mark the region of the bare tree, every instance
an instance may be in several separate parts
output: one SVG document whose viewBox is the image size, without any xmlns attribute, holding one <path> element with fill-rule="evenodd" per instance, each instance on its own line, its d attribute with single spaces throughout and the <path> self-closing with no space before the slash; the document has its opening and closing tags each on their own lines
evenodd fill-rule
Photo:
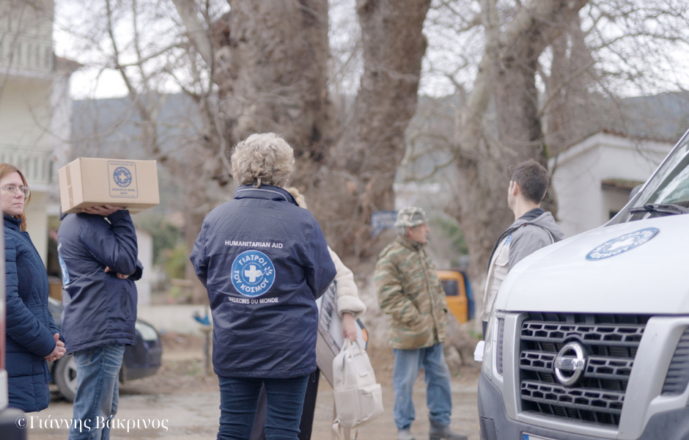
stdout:
<svg viewBox="0 0 689 440">
<path fill-rule="evenodd" d="M 673 0 L 655 0 L 648 2 L 633 0 L 606 1 L 478 0 L 440 0 L 435 2 L 429 23 L 434 40 L 446 53 L 454 49 L 455 62 L 446 63 L 447 55 L 435 52 L 436 63 L 428 63 L 426 73 L 436 81 L 443 79 L 454 88 L 458 103 L 455 133 L 434 132 L 436 151 L 454 152 L 454 171 L 449 188 L 455 192 L 454 204 L 447 208 L 460 222 L 466 235 L 472 259 L 472 273 L 480 282 L 496 239 L 513 220 L 505 202 L 509 166 L 531 157 L 544 164 L 554 155 L 613 120 L 626 118 L 619 97 L 633 88 L 639 90 L 679 88 L 678 65 L 671 53 L 687 44 L 687 33 L 681 29 L 686 23 L 687 4 Z M 549 193 L 546 200 L 547 206 L 556 212 L 556 194 Z M 476 43 L 478 29 L 482 30 L 480 42 L 467 47 L 467 42 Z M 436 164 L 441 168 L 449 163 L 445 160 Z"/>
<path fill-rule="evenodd" d="M 293 183 L 306 193 L 309 203 L 334 247 L 349 263 L 370 261 L 382 244 L 370 237 L 371 213 L 394 208 L 393 184 L 397 168 L 431 152 L 441 158 L 432 163 L 431 175 L 442 169 L 450 179 L 455 202 L 447 208 L 462 225 L 472 257 L 472 275 L 480 280 L 495 240 L 512 219 L 505 202 L 509 165 L 531 157 L 543 163 L 599 124 L 597 116 L 619 105 L 614 98 L 630 84 L 642 91 L 651 82 L 661 84 L 663 57 L 670 60 L 668 47 L 686 45 L 687 3 L 679 0 L 521 0 L 433 0 L 386 0 L 357 0 L 355 7 L 361 33 L 345 49 L 331 54 L 331 30 L 328 0 L 233 0 L 152 2 L 148 0 L 117 1 L 115 11 L 155 10 L 147 20 L 164 22 L 162 41 L 140 44 L 136 31 L 117 61 L 118 34 L 99 30 L 91 38 L 99 43 L 107 62 L 102 66 L 119 71 L 131 84 L 130 97 L 140 117 L 148 152 L 183 177 L 193 175 L 196 179 L 184 180 L 190 198 L 200 202 L 188 208 L 188 240 L 193 241 L 203 216 L 229 184 L 229 153 L 234 144 L 252 132 L 273 131 L 282 134 L 295 149 L 298 164 Z M 155 122 L 157 101 L 171 81 L 198 105 L 200 119 L 195 136 L 173 153 L 156 149 L 155 131 L 147 131 L 146 124 Z M 455 90 L 455 98 L 443 101 L 449 113 L 433 109 L 416 115 L 418 86 L 424 74 L 427 82 Z M 444 128 L 446 122 L 420 123 L 408 131 L 410 118 L 439 118 L 455 113 L 454 132 Z M 352 82 L 353 72 L 361 72 L 356 98 L 337 94 Z M 430 47 L 423 33 L 434 34 Z M 547 202 L 554 207 L 556 198 L 551 193 Z"/>
<path fill-rule="evenodd" d="M 375 255 L 379 245 L 370 238 L 370 217 L 374 211 L 394 208 L 393 184 L 395 172 L 404 154 L 404 132 L 415 111 L 421 64 L 426 44 L 421 30 L 431 0 L 407 0 L 402 4 L 390 1 L 359 1 L 356 6 L 361 25 L 364 69 L 351 120 L 336 114 L 330 100 L 328 86 L 328 0 L 296 1 L 230 1 L 230 13 L 223 17 L 225 24 L 214 23 L 225 29 L 226 39 L 212 39 L 208 30 L 205 42 L 199 42 L 201 25 L 198 5 L 191 0 L 173 0 L 181 16 L 186 14 L 184 21 L 190 42 L 201 47 L 211 46 L 214 58 L 206 61 L 214 65 L 213 78 L 220 92 L 222 115 L 227 138 L 235 142 L 254 132 L 273 131 L 282 134 L 295 149 L 298 164 L 293 183 L 306 192 L 313 210 L 333 244 L 345 259 L 353 257 L 357 260 Z"/>
<path fill-rule="evenodd" d="M 217 100 L 213 95 L 213 86 L 208 74 L 199 71 L 199 65 L 205 65 L 200 55 L 179 32 L 179 24 L 173 19 L 175 12 L 172 7 L 165 8 L 154 2 L 135 0 L 124 2 L 105 0 L 87 9 L 88 13 L 77 14 L 68 21 L 58 24 L 62 31 L 71 35 L 84 52 L 89 53 L 90 63 L 102 72 L 107 70 L 116 71 L 126 89 L 130 104 L 117 115 L 101 115 L 108 123 L 102 126 L 100 117 L 91 118 L 94 128 L 87 130 L 81 129 L 82 137 L 73 139 L 76 149 L 83 152 L 84 148 L 90 148 L 92 155 L 136 154 L 142 157 L 158 160 L 173 177 L 167 181 L 175 182 L 182 196 L 173 201 L 174 207 L 184 213 L 186 246 L 190 250 L 198 234 L 203 217 L 223 198 L 221 188 L 229 182 L 228 167 L 221 161 L 217 139 Z M 183 91 L 195 105 L 187 118 L 178 117 L 172 122 L 160 117 L 168 98 L 164 90 L 171 85 Z M 193 267 L 187 262 L 186 278 L 193 281 L 193 298 L 201 302 L 205 296 L 202 286 L 194 275 Z M 124 143 L 136 145 L 141 151 L 105 148 L 113 136 L 118 145 Z M 151 33 L 151 28 L 163 33 L 163 38 Z M 210 20 L 214 11 L 204 10 Z M 98 105 L 92 105 L 92 111 L 101 111 Z"/>
<path fill-rule="evenodd" d="M 219 201 L 228 197 L 232 185 L 229 160 L 232 146 L 251 133 L 273 131 L 280 134 L 294 147 L 298 165 L 292 183 L 307 193 L 309 204 L 333 245 L 350 262 L 375 255 L 382 244 L 370 239 L 371 212 L 394 208 L 393 184 L 395 172 L 404 154 L 404 131 L 415 112 L 421 64 L 427 44 L 421 30 L 431 0 L 379 1 L 359 1 L 355 5 L 362 36 L 356 39 L 351 53 L 341 53 L 334 61 L 329 50 L 329 0 L 197 1 L 103 0 L 83 10 L 74 23 L 62 23 L 62 28 L 79 42 L 81 51 L 89 54 L 89 67 L 97 67 L 102 72 L 117 71 L 125 86 L 132 109 L 108 129 L 116 131 L 126 118 L 136 121 L 136 140 L 145 156 L 159 160 L 182 188 L 183 196 L 175 202 L 185 212 L 187 249 L 191 249 L 205 214 Z M 164 128 L 160 113 L 165 106 L 166 90 L 180 90 L 196 104 L 196 113 L 187 124 L 191 130 L 171 142 L 160 138 Z M 360 91 L 351 106 L 333 106 L 331 90 L 339 90 L 332 83 L 352 74 L 361 66 Z M 190 265 L 186 276 L 195 281 Z M 347 102 L 347 96 L 338 96 L 338 102 Z"/>
<path fill-rule="evenodd" d="M 416 110 L 422 60 L 428 43 L 422 33 L 423 24 L 431 2 L 426 0 L 408 0 L 401 6 L 398 1 L 357 1 L 357 11 L 362 27 L 362 40 L 364 69 L 354 107 L 354 115 L 338 143 L 332 167 L 341 180 L 321 183 L 331 191 L 334 183 L 339 187 L 338 201 L 322 211 L 332 214 L 327 222 L 330 235 L 339 244 L 338 249 L 346 256 L 365 260 L 376 255 L 379 248 L 378 243 L 371 239 L 370 219 L 373 212 L 394 209 L 394 196 L 393 185 L 396 172 L 405 153 L 405 131 Z M 324 202 L 331 199 L 324 190 L 320 199 Z"/>
</svg>

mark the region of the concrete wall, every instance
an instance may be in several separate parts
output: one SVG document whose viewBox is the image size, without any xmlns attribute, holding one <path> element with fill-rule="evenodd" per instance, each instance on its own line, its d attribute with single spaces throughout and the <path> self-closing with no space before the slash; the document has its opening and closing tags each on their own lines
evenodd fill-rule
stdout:
<svg viewBox="0 0 689 440">
<path fill-rule="evenodd" d="M 601 181 L 607 179 L 621 179 L 637 181 L 646 181 L 674 145 L 666 143 L 633 140 L 629 138 L 605 133 L 598 133 L 551 160 L 550 167 L 554 169 L 552 183 L 558 198 L 558 219 L 563 230 L 568 237 L 600 226 L 609 220 L 610 211 L 619 211 L 628 201 L 628 192 L 601 189 Z"/>
<path fill-rule="evenodd" d="M 47 151 L 52 147 L 48 133 L 50 127 L 52 112 L 51 105 L 52 81 L 32 79 L 24 79 L 12 77 L 5 85 L 0 102 L 0 132 L 2 136 L 0 140 L 0 148 L 24 148 L 30 150 L 43 150 Z"/>
</svg>

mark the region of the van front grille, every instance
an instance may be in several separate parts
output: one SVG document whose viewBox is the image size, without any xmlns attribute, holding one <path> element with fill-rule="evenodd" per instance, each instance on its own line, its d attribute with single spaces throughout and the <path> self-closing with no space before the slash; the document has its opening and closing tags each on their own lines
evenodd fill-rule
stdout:
<svg viewBox="0 0 689 440">
<path fill-rule="evenodd" d="M 581 314 L 530 313 L 522 324 L 520 334 L 520 355 L 519 362 L 520 376 L 519 391 L 523 412 L 532 413 L 583 422 L 618 427 L 626 390 L 636 354 L 649 316 L 645 315 L 603 315 Z M 555 359 L 564 346 L 571 342 L 578 342 L 585 352 L 585 367 L 581 378 L 571 386 L 559 382 L 555 373 Z"/>
</svg>

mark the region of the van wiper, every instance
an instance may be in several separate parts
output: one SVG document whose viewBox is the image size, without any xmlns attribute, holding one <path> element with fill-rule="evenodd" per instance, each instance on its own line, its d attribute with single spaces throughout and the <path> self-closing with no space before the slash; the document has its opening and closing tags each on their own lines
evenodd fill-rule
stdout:
<svg viewBox="0 0 689 440">
<path fill-rule="evenodd" d="M 632 214 L 645 212 L 650 213 L 657 213 L 673 215 L 680 214 L 684 214 L 689 213 L 689 209 L 677 204 L 648 204 L 640 207 L 636 207 L 630 208 L 628 212 Z"/>
</svg>

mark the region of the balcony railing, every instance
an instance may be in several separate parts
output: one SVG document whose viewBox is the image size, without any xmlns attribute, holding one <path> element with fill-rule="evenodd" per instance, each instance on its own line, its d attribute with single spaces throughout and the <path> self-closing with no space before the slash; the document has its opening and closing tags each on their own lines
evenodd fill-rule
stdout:
<svg viewBox="0 0 689 440">
<path fill-rule="evenodd" d="M 4 34 L 0 32 L 0 67 L 47 73 L 54 71 L 54 57 L 51 39 L 44 39 L 6 33 Z"/>
<path fill-rule="evenodd" d="M 0 163 L 8 163 L 13 165 L 20 169 L 26 178 L 30 186 L 35 185 L 49 185 L 52 181 L 52 170 L 53 166 L 50 151 L 29 149 L 23 146 L 12 146 L 4 145 L 0 147 Z"/>
</svg>

